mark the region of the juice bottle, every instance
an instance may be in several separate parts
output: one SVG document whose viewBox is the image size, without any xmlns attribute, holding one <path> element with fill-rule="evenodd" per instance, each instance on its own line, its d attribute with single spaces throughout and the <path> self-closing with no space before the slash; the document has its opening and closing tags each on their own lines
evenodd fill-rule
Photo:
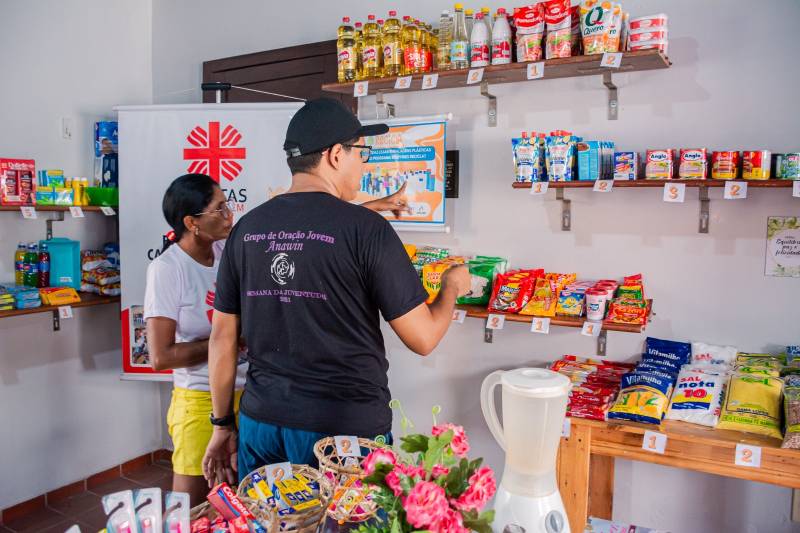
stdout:
<svg viewBox="0 0 800 533">
<path fill-rule="evenodd" d="M 402 50 L 400 34 L 401 28 L 400 21 L 397 17 L 397 11 L 391 10 L 384 24 L 382 40 L 383 50 L 384 72 L 385 76 L 397 76 L 401 74 L 402 66 Z"/>
<path fill-rule="evenodd" d="M 453 23 L 448 10 L 443 10 L 440 16 L 437 55 L 437 70 L 448 70 L 451 68 L 450 55 L 450 49 L 452 37 Z"/>
<path fill-rule="evenodd" d="M 467 36 L 465 18 L 463 10 L 463 4 L 455 4 L 455 16 L 453 38 L 451 45 L 450 59 L 453 69 L 464 69 L 469 67 L 469 59 L 467 54 L 469 43 L 469 37 Z"/>
<path fill-rule="evenodd" d="M 29 243 L 25 258 L 24 285 L 30 287 L 37 287 L 39 279 L 39 265 L 38 267 L 39 260 L 37 246 L 35 243 Z"/>
<path fill-rule="evenodd" d="M 355 39 L 355 48 L 357 63 L 356 72 L 356 80 L 363 80 L 364 78 L 363 57 L 362 57 L 364 41 L 363 38 L 363 24 L 360 22 L 355 22 L 355 31 L 354 35 Z"/>
<path fill-rule="evenodd" d="M 39 271 L 38 288 L 50 287 L 50 256 L 47 245 L 43 243 L 39 252 L 39 256 L 38 267 Z"/>
<path fill-rule="evenodd" d="M 19 242 L 14 258 L 15 266 L 15 283 L 18 285 L 24 285 L 24 268 L 25 256 L 27 251 L 26 246 L 23 242 Z"/>
<path fill-rule="evenodd" d="M 368 22 L 364 25 L 363 34 L 363 44 L 361 56 L 362 57 L 363 75 L 366 78 L 371 78 L 380 77 L 382 69 L 381 64 L 382 55 L 381 50 L 381 42 L 380 29 L 376 21 L 376 17 L 373 13 L 368 16 Z"/>
<path fill-rule="evenodd" d="M 340 83 L 356 80 L 356 75 L 357 61 L 355 55 L 355 49 L 354 28 L 350 23 L 350 17 L 343 17 L 341 25 L 338 30 L 337 49 L 338 67 L 337 76 Z"/>
</svg>

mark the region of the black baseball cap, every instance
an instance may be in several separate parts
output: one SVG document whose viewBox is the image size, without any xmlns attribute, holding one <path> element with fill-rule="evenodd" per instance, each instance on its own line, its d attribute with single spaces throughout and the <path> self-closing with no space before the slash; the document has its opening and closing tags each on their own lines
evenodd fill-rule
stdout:
<svg viewBox="0 0 800 533">
<path fill-rule="evenodd" d="M 288 127 L 283 148 L 289 158 L 322 151 L 337 144 L 346 142 L 360 137 L 380 135 L 387 133 L 390 128 L 385 124 L 362 125 L 356 116 L 340 101 L 330 98 L 320 98 L 307 101 L 292 118 Z"/>
</svg>

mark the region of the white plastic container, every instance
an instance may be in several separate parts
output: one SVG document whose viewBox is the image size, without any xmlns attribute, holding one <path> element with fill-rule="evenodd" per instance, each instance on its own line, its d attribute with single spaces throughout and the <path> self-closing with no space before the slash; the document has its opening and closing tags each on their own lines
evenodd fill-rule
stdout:
<svg viewBox="0 0 800 533">
<path fill-rule="evenodd" d="M 471 67 L 484 67 L 489 65 L 490 57 L 490 46 L 489 31 L 485 22 L 482 12 L 478 12 L 475 16 L 470 40 L 471 58 L 470 63 Z"/>
<path fill-rule="evenodd" d="M 492 29 L 492 38 L 491 65 L 509 64 L 511 61 L 511 40 L 512 36 L 510 27 L 505 9 L 499 8 L 497 11 L 497 17 Z"/>
<path fill-rule="evenodd" d="M 604 319 L 605 315 L 607 296 L 607 292 L 600 289 L 591 289 L 586 291 L 586 298 L 587 320 L 594 322 L 598 322 Z"/>
</svg>

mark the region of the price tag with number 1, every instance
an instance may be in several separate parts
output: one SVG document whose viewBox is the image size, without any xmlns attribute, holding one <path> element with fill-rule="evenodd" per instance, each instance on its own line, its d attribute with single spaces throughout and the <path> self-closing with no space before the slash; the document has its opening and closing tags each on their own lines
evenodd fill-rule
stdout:
<svg viewBox="0 0 800 533">
<path fill-rule="evenodd" d="M 534 317 L 532 323 L 531 332 L 535 333 L 544 334 L 549 334 L 550 322 L 550 318 L 538 317 Z"/>
<path fill-rule="evenodd" d="M 667 442 L 667 435 L 663 433 L 651 431 L 648 430 L 644 433 L 642 445 L 643 450 L 664 455 Z"/>
<path fill-rule="evenodd" d="M 452 321 L 457 323 L 459 324 L 463 324 L 466 316 L 466 311 L 464 310 L 454 310 Z"/>
<path fill-rule="evenodd" d="M 585 321 L 583 324 L 583 326 L 581 334 L 585 336 L 594 337 L 599 337 L 600 333 L 602 329 L 602 323 L 597 322 Z"/>
</svg>

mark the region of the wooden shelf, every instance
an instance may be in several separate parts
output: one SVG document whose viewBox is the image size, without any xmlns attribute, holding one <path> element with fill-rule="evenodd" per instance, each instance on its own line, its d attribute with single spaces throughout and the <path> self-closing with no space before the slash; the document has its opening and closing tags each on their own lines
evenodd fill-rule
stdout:
<svg viewBox="0 0 800 533">
<path fill-rule="evenodd" d="M 635 180 L 613 180 L 613 188 L 663 188 L 664 184 L 675 183 L 685 184 L 687 188 L 699 188 L 703 187 L 714 188 L 723 188 L 728 181 L 745 181 L 749 188 L 793 188 L 793 180 L 774 179 L 766 180 L 718 180 L 714 179 L 702 180 L 683 180 L 679 179 L 669 180 L 654 180 L 639 179 Z M 585 188 L 594 188 L 595 181 L 564 181 L 560 182 L 548 182 L 548 189 Z M 512 187 L 516 189 L 530 189 L 533 183 L 521 183 L 513 182 Z"/>
<path fill-rule="evenodd" d="M 82 301 L 74 303 L 66 304 L 74 308 L 89 307 L 116 303 L 120 302 L 120 296 L 103 296 L 90 293 L 79 292 Z M 42 313 L 54 312 L 58 312 L 59 306 L 43 306 L 30 309 L 17 309 L 0 311 L 0 319 L 18 316 Z"/>
<path fill-rule="evenodd" d="M 780 448 L 781 440 L 755 434 L 726 430 L 720 430 L 678 421 L 665 420 L 660 426 L 641 424 L 611 423 L 571 418 L 570 436 L 561 440 L 558 463 L 559 484 L 572 531 L 583 531 L 588 515 L 610 519 L 612 511 L 614 476 L 614 458 L 620 458 L 657 464 L 729 477 L 772 484 L 795 489 L 800 488 L 800 451 Z M 761 447 L 761 464 L 759 468 L 735 465 L 735 447 L 740 443 Z M 644 434 L 646 430 L 657 431 L 668 435 L 664 454 L 645 451 L 642 447 Z"/>
<path fill-rule="evenodd" d="M 604 321 L 602 330 L 631 333 L 642 333 L 645 329 L 647 325 L 621 324 Z M 582 328 L 587 319 L 561 316 L 550 317 L 550 326 L 557 326 L 577 328 Z M 491 314 L 502 314 L 504 313 L 492 313 L 482 306 L 468 305 L 457 305 L 458 309 L 466 311 L 466 317 L 485 319 Z M 528 323 L 532 323 L 535 317 L 526 315 L 514 314 L 504 314 L 505 318 L 506 322 Z M 652 310 L 652 300 L 647 300 L 650 305 L 650 310 Z M 647 317 L 649 322 L 650 316 Z"/>
<path fill-rule="evenodd" d="M 44 206 L 36 205 L 34 206 L 29 206 L 35 208 L 37 212 L 70 212 L 70 206 Z M 21 212 L 20 206 L 0 206 L 0 212 Z M 102 212 L 102 207 L 98 206 L 80 206 L 83 212 Z M 118 211 L 118 207 L 112 207 L 115 211 Z"/>
<path fill-rule="evenodd" d="M 615 69 L 600 66 L 601 55 L 583 56 L 546 60 L 543 79 L 569 78 L 610 73 L 624 73 L 668 68 L 671 64 L 668 58 L 657 50 L 644 50 L 646 51 L 625 52 L 620 67 Z M 483 81 L 492 84 L 509 83 L 527 81 L 527 63 L 513 63 L 506 65 L 489 66 L 484 68 Z M 407 89 L 395 89 L 396 77 L 369 79 L 368 94 L 416 91 L 420 90 L 424 74 L 413 74 L 411 88 Z M 470 69 L 438 71 L 438 83 L 436 89 L 467 87 L 467 75 Z M 346 83 L 332 83 L 321 85 L 324 91 L 353 96 L 355 81 Z"/>
</svg>

